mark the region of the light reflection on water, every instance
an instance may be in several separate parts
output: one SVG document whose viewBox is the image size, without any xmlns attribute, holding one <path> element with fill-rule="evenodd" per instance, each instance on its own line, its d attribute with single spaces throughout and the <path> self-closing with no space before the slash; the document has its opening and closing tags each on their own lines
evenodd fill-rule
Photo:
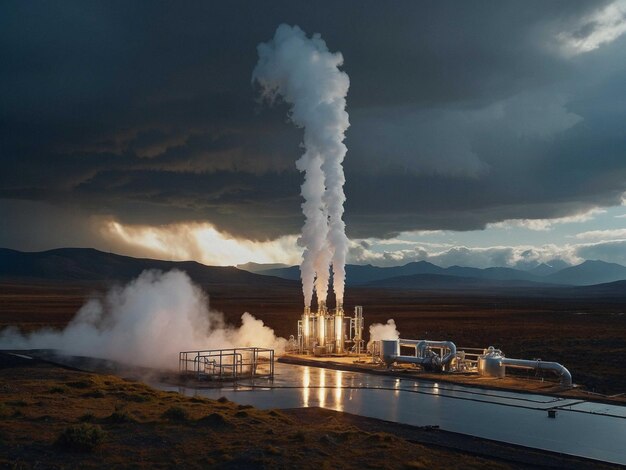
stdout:
<svg viewBox="0 0 626 470">
<path fill-rule="evenodd" d="M 215 399 L 224 396 L 239 403 L 265 408 L 323 407 L 349 413 L 417 426 L 437 425 L 446 430 L 522 445 L 626 464 L 626 449 L 623 444 L 626 433 L 626 407 L 596 404 L 549 396 L 482 389 L 443 383 L 421 381 L 362 373 L 303 366 L 286 365 L 277 363 L 274 380 L 241 381 L 237 387 L 190 389 L 170 387 L 157 383 L 158 388 L 173 389 L 188 395 L 199 395 Z M 559 406 L 557 419 L 548 419 L 546 410 Z"/>
<path fill-rule="evenodd" d="M 352 400 L 352 390 L 349 388 L 354 385 L 344 380 L 344 371 L 302 366 L 299 378 L 300 386 L 295 386 L 294 391 L 300 390 L 301 400 L 301 406 L 306 407 L 317 406 L 340 411 L 344 410 L 343 399 L 347 388 L 348 394 L 347 399 Z"/>
<path fill-rule="evenodd" d="M 309 407 L 310 383 L 310 367 L 304 367 L 302 373 L 302 386 L 303 384 L 302 393 L 302 397 L 303 407 Z"/>
<path fill-rule="evenodd" d="M 326 376 L 326 369 L 322 368 L 318 368 L 319 378 L 319 383 L 318 396 L 319 406 L 325 409 L 326 405 L 326 388 L 325 390 L 326 382 L 325 380 Z"/>
<path fill-rule="evenodd" d="M 339 411 L 343 411 L 342 399 L 343 393 L 343 387 L 342 389 L 343 383 L 342 381 L 343 377 L 343 371 L 336 371 L 335 378 L 335 404 L 336 408 L 333 408 Z"/>
</svg>

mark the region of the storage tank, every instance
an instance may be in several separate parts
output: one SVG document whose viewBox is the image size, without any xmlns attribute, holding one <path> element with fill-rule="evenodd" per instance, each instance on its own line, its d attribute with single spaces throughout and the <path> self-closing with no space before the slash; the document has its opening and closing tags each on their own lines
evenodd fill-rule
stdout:
<svg viewBox="0 0 626 470">
<path fill-rule="evenodd" d="M 494 347 L 490 346 L 485 353 L 478 358 L 478 370 L 481 376 L 486 376 L 490 377 L 503 378 L 505 377 L 505 367 L 502 363 L 503 356 L 500 350 L 495 349 Z"/>
<path fill-rule="evenodd" d="M 394 363 L 400 352 L 399 340 L 381 340 L 381 356 L 386 365 L 389 366 Z"/>
</svg>

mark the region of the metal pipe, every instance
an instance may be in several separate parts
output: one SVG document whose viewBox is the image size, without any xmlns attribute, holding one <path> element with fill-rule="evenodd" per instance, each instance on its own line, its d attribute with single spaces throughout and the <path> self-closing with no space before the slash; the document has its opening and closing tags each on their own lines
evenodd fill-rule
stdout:
<svg viewBox="0 0 626 470">
<path fill-rule="evenodd" d="M 334 332 L 335 352 L 341 355 L 344 351 L 344 311 L 342 306 L 338 305 L 335 311 L 334 326 Z"/>
<path fill-rule="evenodd" d="M 395 362 L 418 364 L 428 370 L 430 369 L 435 370 L 448 369 L 451 362 L 456 356 L 456 347 L 454 343 L 449 341 L 411 340 L 405 339 L 397 340 L 381 340 L 381 354 L 384 362 L 389 365 Z M 400 354 L 400 346 L 409 347 L 414 347 L 416 351 L 415 356 L 406 356 Z M 447 349 L 449 352 L 442 357 L 429 348 L 438 348 Z"/>
<path fill-rule="evenodd" d="M 304 310 L 302 318 L 302 328 L 301 353 L 310 348 L 311 338 L 312 331 L 310 330 L 311 326 L 311 314 L 310 307 L 304 307 Z"/>
<path fill-rule="evenodd" d="M 321 299 L 318 303 L 318 308 L 317 317 L 318 321 L 317 330 L 318 338 L 317 336 L 318 346 L 325 347 L 326 345 L 326 321 L 327 311 L 325 302 Z"/>
<path fill-rule="evenodd" d="M 554 372 L 561 378 L 561 384 L 568 387 L 572 387 L 572 378 L 571 374 L 567 368 L 560 364 L 555 362 L 546 362 L 539 360 L 531 360 L 515 359 L 503 357 L 501 360 L 501 364 L 507 367 L 526 369 L 547 370 Z"/>
<path fill-rule="evenodd" d="M 416 340 L 400 339 L 399 342 L 400 346 L 416 347 L 416 357 L 427 357 L 427 348 L 440 348 L 447 349 L 449 352 L 441 357 L 441 364 L 444 368 L 448 368 L 452 360 L 456 358 L 457 350 L 455 343 L 451 341 Z"/>
<path fill-rule="evenodd" d="M 440 341 L 422 340 L 419 346 L 425 351 L 426 347 L 431 347 L 448 349 L 448 353 L 444 356 L 443 356 L 441 361 L 443 366 L 448 366 L 452 360 L 456 358 L 457 350 L 455 343 L 448 341 Z M 424 356 L 424 353 L 420 354 Z"/>
</svg>

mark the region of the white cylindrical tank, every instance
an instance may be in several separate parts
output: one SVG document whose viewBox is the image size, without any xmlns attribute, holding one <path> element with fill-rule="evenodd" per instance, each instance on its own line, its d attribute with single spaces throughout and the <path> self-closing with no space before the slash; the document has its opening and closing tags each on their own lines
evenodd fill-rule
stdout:
<svg viewBox="0 0 626 470">
<path fill-rule="evenodd" d="M 490 346 L 485 353 L 478 358 L 478 370 L 481 376 L 501 378 L 505 378 L 505 367 L 502 363 L 503 356 L 500 350 L 498 350 Z"/>
</svg>

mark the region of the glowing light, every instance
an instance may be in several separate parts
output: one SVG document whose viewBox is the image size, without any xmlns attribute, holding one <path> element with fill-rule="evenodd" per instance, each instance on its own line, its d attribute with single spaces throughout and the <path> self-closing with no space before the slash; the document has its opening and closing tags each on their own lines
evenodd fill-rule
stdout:
<svg viewBox="0 0 626 470">
<path fill-rule="evenodd" d="M 113 220 L 107 220 L 101 228 L 102 235 L 116 245 L 121 245 L 132 253 L 172 260 L 194 260 L 211 265 L 227 266 L 249 262 L 264 263 L 276 263 L 297 264 L 301 256 L 301 249 L 297 245 L 297 236 L 284 236 L 270 241 L 256 241 L 236 238 L 215 229 L 210 223 L 187 223 L 158 226 L 139 226 L 125 225 Z"/>
<path fill-rule="evenodd" d="M 338 369 L 335 373 L 335 388 L 334 392 L 335 404 L 335 409 L 338 411 L 343 411 L 342 399 L 343 391 L 342 385 L 343 381 L 343 372 Z"/>
<path fill-rule="evenodd" d="M 318 337 L 320 347 L 325 345 L 325 337 L 326 339 L 325 330 L 325 316 L 323 315 L 319 315 L 318 320 Z"/>
<path fill-rule="evenodd" d="M 340 314 L 335 317 L 335 338 L 339 345 L 343 339 L 342 334 L 343 336 L 343 318 Z"/>
<path fill-rule="evenodd" d="M 306 312 L 303 316 L 303 326 L 305 342 L 308 344 L 308 339 L 310 335 L 310 315 Z"/>
<path fill-rule="evenodd" d="M 310 391 L 309 387 L 310 385 L 310 371 L 309 367 L 304 367 L 303 370 L 303 407 L 309 407 Z"/>
</svg>

